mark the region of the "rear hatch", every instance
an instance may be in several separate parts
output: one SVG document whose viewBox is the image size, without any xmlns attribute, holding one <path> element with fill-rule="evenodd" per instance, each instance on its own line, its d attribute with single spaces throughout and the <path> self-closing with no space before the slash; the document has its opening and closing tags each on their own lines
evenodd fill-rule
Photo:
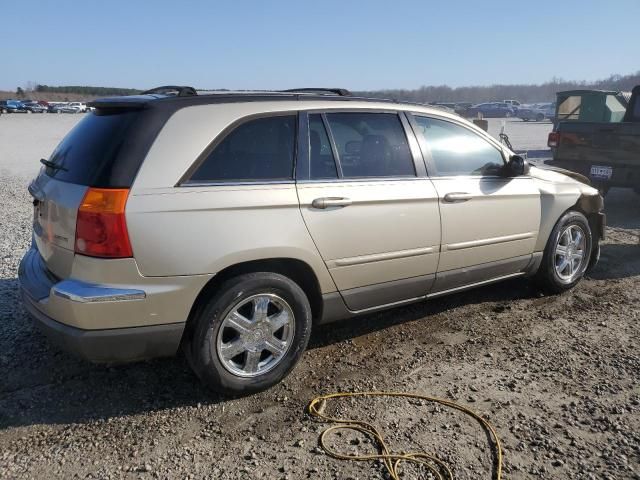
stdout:
<svg viewBox="0 0 640 480">
<path fill-rule="evenodd" d="M 142 160 L 133 155 L 136 146 L 131 134 L 132 128 L 139 120 L 142 110 L 134 108 L 97 110 L 85 116 L 62 141 L 47 160 L 42 161 L 45 165 L 29 187 L 34 202 L 33 233 L 34 241 L 49 270 L 58 278 L 66 278 L 70 275 L 73 262 L 78 209 L 89 187 L 108 188 L 129 188 Z"/>
</svg>

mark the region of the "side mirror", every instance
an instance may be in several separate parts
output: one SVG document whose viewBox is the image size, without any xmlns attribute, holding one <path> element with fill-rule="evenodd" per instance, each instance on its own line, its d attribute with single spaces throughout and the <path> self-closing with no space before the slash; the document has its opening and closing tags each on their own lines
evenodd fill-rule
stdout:
<svg viewBox="0 0 640 480">
<path fill-rule="evenodd" d="M 512 155 L 505 166 L 505 170 L 506 176 L 513 177 L 525 175 L 529 173 L 530 166 L 526 160 L 522 157 L 518 155 Z"/>
</svg>

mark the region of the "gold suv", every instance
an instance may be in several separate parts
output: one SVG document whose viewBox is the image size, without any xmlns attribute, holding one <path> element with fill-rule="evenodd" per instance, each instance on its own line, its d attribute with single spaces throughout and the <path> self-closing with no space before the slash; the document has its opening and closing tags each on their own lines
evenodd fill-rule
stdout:
<svg viewBox="0 0 640 480">
<path fill-rule="evenodd" d="M 461 117 L 425 106 L 353 97 L 343 90 L 302 90 L 282 92 L 200 94 L 188 87 L 165 87 L 136 96 L 102 99 L 89 105 L 95 108 L 61 141 L 29 188 L 34 200 L 33 244 L 21 263 L 19 274 L 25 307 L 53 341 L 95 362 L 119 362 L 175 354 L 181 345 L 196 374 L 210 387 L 236 395 L 268 388 L 288 374 L 303 353 L 314 325 L 430 298 L 513 277 L 532 276 L 542 288 L 556 293 L 573 287 L 598 258 L 604 227 L 603 202 L 597 191 L 570 174 L 534 167 Z"/>
</svg>

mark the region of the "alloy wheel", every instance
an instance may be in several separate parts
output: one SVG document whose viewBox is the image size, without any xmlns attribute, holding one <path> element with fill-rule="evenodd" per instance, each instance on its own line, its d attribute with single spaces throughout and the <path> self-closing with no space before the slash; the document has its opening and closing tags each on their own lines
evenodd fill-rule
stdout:
<svg viewBox="0 0 640 480">
<path fill-rule="evenodd" d="M 224 319 L 218 332 L 216 344 L 216 353 L 225 369 L 235 375 L 243 377 L 255 377 L 263 374 L 275 368 L 285 356 L 293 341 L 295 325 L 295 320 L 293 311 L 286 301 L 278 295 L 267 293 L 254 295 L 241 301 L 232 307 Z"/>
<path fill-rule="evenodd" d="M 555 250 L 554 260 L 555 272 L 563 283 L 571 283 L 584 272 L 587 258 L 586 245 L 586 236 L 584 230 L 580 227 L 576 225 L 570 225 L 563 230 L 558 239 Z"/>
</svg>

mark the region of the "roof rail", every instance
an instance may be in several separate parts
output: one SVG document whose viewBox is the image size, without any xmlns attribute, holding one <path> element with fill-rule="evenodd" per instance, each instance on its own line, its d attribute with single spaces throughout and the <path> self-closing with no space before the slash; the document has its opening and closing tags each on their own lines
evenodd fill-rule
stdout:
<svg viewBox="0 0 640 480">
<path fill-rule="evenodd" d="M 140 94 L 144 95 L 151 94 L 155 94 L 174 95 L 180 97 L 189 96 L 193 96 L 197 95 L 197 91 L 193 87 L 187 86 L 161 86 L 143 92 Z"/>
<path fill-rule="evenodd" d="M 350 96 L 352 95 L 350 91 L 346 89 L 338 88 L 296 88 L 292 89 L 283 90 L 282 92 L 287 93 L 303 93 L 332 94 L 342 96 Z"/>
</svg>

